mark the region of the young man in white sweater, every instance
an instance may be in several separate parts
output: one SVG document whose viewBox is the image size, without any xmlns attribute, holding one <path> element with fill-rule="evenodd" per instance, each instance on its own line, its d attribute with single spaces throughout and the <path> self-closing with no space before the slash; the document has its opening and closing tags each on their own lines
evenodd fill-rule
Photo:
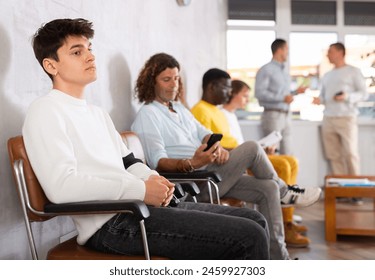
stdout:
<svg viewBox="0 0 375 280">
<path fill-rule="evenodd" d="M 95 106 L 87 104 L 84 93 L 85 86 L 96 80 L 95 57 L 92 53 L 90 40 L 94 34 L 91 23 L 83 19 L 59 19 L 47 23 L 38 30 L 33 39 L 33 45 L 35 56 L 52 81 L 53 89 L 45 96 L 33 102 L 28 111 L 23 128 L 23 133 L 26 149 L 32 166 L 49 200 L 54 203 L 99 200 L 141 199 L 148 205 L 151 215 L 145 222 L 148 238 L 150 253 L 174 259 L 269 259 L 269 236 L 266 222 L 263 216 L 255 211 L 209 204 L 181 203 L 175 208 L 168 207 L 173 195 L 174 185 L 155 171 L 151 170 L 139 160 L 126 148 L 107 113 Z M 138 222 L 129 214 L 89 215 L 72 217 L 78 232 L 77 242 L 103 252 L 116 252 L 120 254 L 144 254 Z"/>
</svg>

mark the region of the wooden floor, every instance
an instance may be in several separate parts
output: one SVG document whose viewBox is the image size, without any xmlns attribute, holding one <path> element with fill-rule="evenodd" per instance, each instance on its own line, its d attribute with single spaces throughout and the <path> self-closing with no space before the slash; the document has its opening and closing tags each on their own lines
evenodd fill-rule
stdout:
<svg viewBox="0 0 375 280">
<path fill-rule="evenodd" d="M 324 234 L 324 201 L 322 200 L 312 206 L 305 208 L 295 209 L 295 214 L 302 216 L 304 225 L 308 226 L 309 230 L 306 235 L 311 239 L 311 245 L 307 248 L 287 248 L 290 254 L 292 259 L 297 258 L 301 260 L 375 260 L 375 237 L 353 236 L 338 236 L 337 242 L 326 242 Z M 365 199 L 364 205 L 360 206 L 356 206 L 345 203 L 338 203 L 336 207 L 341 207 L 346 208 L 353 207 L 369 209 L 374 205 L 372 199 Z"/>
</svg>

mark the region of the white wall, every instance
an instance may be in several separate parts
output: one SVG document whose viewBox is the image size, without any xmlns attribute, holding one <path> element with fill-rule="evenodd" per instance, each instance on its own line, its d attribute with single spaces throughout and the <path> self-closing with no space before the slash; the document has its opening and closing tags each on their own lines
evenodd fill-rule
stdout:
<svg viewBox="0 0 375 280">
<path fill-rule="evenodd" d="M 30 37 L 44 23 L 56 18 L 73 18 L 82 17 L 93 21 L 96 32 L 93 42 L 93 47 L 97 62 L 98 72 L 98 80 L 87 88 L 87 100 L 103 107 L 110 113 L 118 130 L 129 129 L 139 104 L 133 97 L 133 87 L 139 71 L 146 59 L 156 52 L 166 52 L 174 56 L 181 64 L 183 77 L 187 88 L 188 102 L 191 106 L 200 99 L 200 84 L 203 73 L 211 67 L 225 68 L 226 0 L 193 0 L 188 7 L 179 7 L 175 0 L 14 0 L 0 0 L 0 249 L 0 259 L 29 259 L 30 255 L 19 204 L 12 177 L 5 143 L 10 137 L 20 134 L 23 121 L 27 107 L 36 98 L 47 93 L 51 86 L 49 79 L 42 70 L 33 55 Z M 67 218 L 59 218 L 48 222 L 46 226 L 34 225 L 37 235 L 37 241 L 41 257 L 45 256 L 46 251 L 52 244 L 56 244 L 61 236 L 73 230 L 72 222 Z"/>
</svg>

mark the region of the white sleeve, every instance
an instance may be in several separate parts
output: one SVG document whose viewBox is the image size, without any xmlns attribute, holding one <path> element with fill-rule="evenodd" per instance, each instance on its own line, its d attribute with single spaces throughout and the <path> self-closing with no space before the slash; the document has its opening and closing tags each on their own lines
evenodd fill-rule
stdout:
<svg viewBox="0 0 375 280">
<path fill-rule="evenodd" d="M 145 190 L 145 185 L 143 181 L 129 174 L 124 170 L 123 174 L 120 172 L 103 172 L 91 173 L 82 171 L 82 167 L 78 161 L 76 155 L 75 147 L 67 132 L 67 128 L 64 117 L 55 107 L 36 104 L 31 106 L 25 120 L 23 128 L 23 133 L 25 145 L 31 165 L 47 196 L 51 202 L 58 203 L 99 200 L 138 199 L 144 200 Z"/>
<path fill-rule="evenodd" d="M 348 102 L 351 103 L 358 103 L 358 102 L 366 100 L 368 96 L 365 80 L 359 68 L 352 68 L 354 69 L 352 75 L 354 91 L 350 92 L 349 91 Z"/>
</svg>

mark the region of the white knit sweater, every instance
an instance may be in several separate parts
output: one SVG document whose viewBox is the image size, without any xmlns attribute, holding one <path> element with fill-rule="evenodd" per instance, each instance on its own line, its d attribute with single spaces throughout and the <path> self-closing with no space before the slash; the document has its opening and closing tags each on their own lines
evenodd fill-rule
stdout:
<svg viewBox="0 0 375 280">
<path fill-rule="evenodd" d="M 125 170 L 121 159 L 130 153 L 122 141 L 121 137 L 116 130 L 108 114 L 103 110 L 95 106 L 88 105 L 85 100 L 75 98 L 58 90 L 52 90 L 49 94 L 34 101 L 29 108 L 23 127 L 23 134 L 25 145 L 31 165 L 49 200 L 54 203 L 101 200 L 138 199 L 143 200 L 145 195 L 145 186 L 144 181 L 152 174 L 158 174 L 142 163 L 135 163 Z M 114 215 L 94 215 L 72 216 L 78 232 L 78 243 L 83 244 L 107 221 Z"/>
</svg>

